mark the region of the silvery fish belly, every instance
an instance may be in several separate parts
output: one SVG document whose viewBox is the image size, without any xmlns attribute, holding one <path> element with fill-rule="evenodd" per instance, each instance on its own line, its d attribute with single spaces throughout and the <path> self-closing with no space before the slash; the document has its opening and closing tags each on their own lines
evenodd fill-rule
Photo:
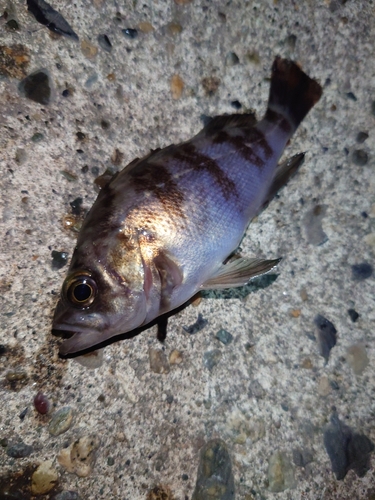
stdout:
<svg viewBox="0 0 375 500">
<path fill-rule="evenodd" d="M 83 224 L 55 313 L 52 329 L 71 333 L 71 337 L 62 344 L 59 352 L 65 355 L 87 349 L 112 337 L 133 330 L 178 307 L 202 289 L 242 286 L 253 277 L 272 269 L 279 261 L 239 258 L 229 258 L 236 249 L 250 221 L 270 200 L 296 169 L 304 156 L 299 155 L 278 166 L 278 161 L 288 141 L 304 117 L 321 96 L 322 90 L 319 84 L 310 78 L 294 63 L 277 57 L 273 64 L 268 106 L 264 118 L 257 123 L 253 114 L 220 116 L 213 118 L 201 132 L 189 141 L 152 152 L 144 158 L 135 160 L 113 177 L 101 191 Z"/>
</svg>

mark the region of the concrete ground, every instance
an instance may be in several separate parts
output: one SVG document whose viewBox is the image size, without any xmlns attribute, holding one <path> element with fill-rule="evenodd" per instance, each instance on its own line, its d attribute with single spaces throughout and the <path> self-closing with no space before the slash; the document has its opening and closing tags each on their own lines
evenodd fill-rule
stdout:
<svg viewBox="0 0 375 500">
<path fill-rule="evenodd" d="M 46 461 L 57 486 L 44 498 L 69 498 L 55 495 L 60 491 L 72 491 L 70 498 L 137 500 L 149 498 L 190 499 L 195 486 L 201 446 L 213 438 L 223 439 L 231 457 L 236 499 L 375 499 L 374 468 L 365 467 L 363 478 L 350 469 L 345 478 L 337 481 L 323 439 L 334 408 L 344 431 L 337 434 L 339 460 L 348 460 L 346 449 L 351 431 L 375 441 L 374 306 L 375 202 L 375 63 L 374 54 L 375 14 L 373 2 L 335 0 L 315 2 L 193 0 L 52 1 L 52 6 L 61 13 L 79 38 L 57 36 L 28 13 L 25 2 L 0 0 L 0 110 L 1 122 L 0 145 L 0 266 L 1 332 L 0 483 L 2 495 L 13 486 L 13 498 L 28 498 L 29 477 L 37 466 Z M 251 109 L 261 116 L 266 107 L 271 63 L 277 54 L 293 59 L 324 86 L 323 97 L 298 130 L 285 155 L 307 151 L 305 163 L 285 189 L 251 225 L 242 244 L 242 255 L 282 259 L 275 282 L 242 298 L 206 298 L 171 318 L 164 347 L 157 341 L 155 327 L 130 340 L 116 342 L 97 355 L 96 360 L 63 360 L 58 357 L 59 340 L 51 335 L 51 320 L 67 267 L 52 266 L 52 251 L 72 253 L 77 235 L 71 227 L 77 225 L 70 203 L 81 197 L 83 209 L 88 209 L 98 195 L 93 180 L 108 168 L 119 169 L 152 149 L 191 138 L 202 126 L 201 117 Z M 47 70 L 52 89 L 48 105 L 25 98 L 18 86 L 23 77 L 41 69 Z M 319 314 L 331 322 L 337 331 L 337 342 L 326 361 L 320 353 L 323 341 L 313 320 Z M 95 461 L 89 449 L 86 469 L 75 468 L 68 446 L 88 435 L 95 450 Z M 48 415 L 38 415 L 32 400 L 40 390 L 51 403 Z M 199 313 L 208 322 L 202 330 L 191 335 L 182 328 L 196 322 Z M 50 428 L 54 413 L 64 407 L 71 407 L 58 423 L 70 428 Z M 215 337 L 222 328 L 234 338 L 227 345 Z"/>
</svg>

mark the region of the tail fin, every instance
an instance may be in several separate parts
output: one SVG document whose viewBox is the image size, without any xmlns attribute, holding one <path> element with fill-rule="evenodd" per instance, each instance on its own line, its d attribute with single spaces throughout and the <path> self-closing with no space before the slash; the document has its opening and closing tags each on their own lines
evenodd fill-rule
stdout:
<svg viewBox="0 0 375 500">
<path fill-rule="evenodd" d="M 322 87 L 302 71 L 297 64 L 289 60 L 276 57 L 272 67 L 271 84 L 268 106 L 266 114 L 266 118 L 271 119 L 275 113 L 284 117 L 292 127 L 295 130 L 309 111 L 318 101 L 322 94 Z"/>
</svg>

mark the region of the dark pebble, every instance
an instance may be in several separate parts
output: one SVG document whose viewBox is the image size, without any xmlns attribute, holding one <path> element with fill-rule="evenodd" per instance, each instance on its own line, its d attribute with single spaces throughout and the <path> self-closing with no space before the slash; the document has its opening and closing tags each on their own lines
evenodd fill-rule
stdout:
<svg viewBox="0 0 375 500">
<path fill-rule="evenodd" d="M 189 326 L 183 326 L 183 329 L 188 333 L 192 335 L 195 334 L 201 330 L 208 324 L 208 320 L 204 319 L 201 313 L 199 313 L 198 316 L 197 321 L 193 324 Z"/>
<path fill-rule="evenodd" d="M 317 315 L 314 320 L 315 325 L 317 326 L 318 332 L 317 338 L 320 350 L 320 354 L 324 357 L 327 363 L 328 362 L 330 351 L 336 344 L 337 340 L 337 331 L 333 324 L 327 319 L 320 315 Z"/>
<path fill-rule="evenodd" d="M 349 470 L 353 469 L 359 477 L 363 477 L 370 468 L 370 454 L 374 449 L 374 444 L 365 435 L 354 432 L 351 428 L 344 423 L 340 421 L 336 412 L 334 412 L 331 417 L 330 422 L 326 427 L 324 431 L 324 445 L 331 461 L 332 469 L 338 480 L 343 480 Z"/>
<path fill-rule="evenodd" d="M 9 457 L 16 458 L 21 458 L 29 456 L 33 451 L 33 447 L 24 443 L 19 443 L 17 444 L 12 446 L 7 449 L 7 454 Z"/>
<path fill-rule="evenodd" d="M 359 149 L 354 151 L 353 150 L 352 159 L 352 160 L 355 165 L 362 166 L 366 165 L 368 162 L 368 155 L 366 151 Z"/>
<path fill-rule="evenodd" d="M 65 19 L 59 12 L 54 9 L 44 0 L 27 0 L 28 11 L 32 13 L 37 21 L 55 33 L 71 38 L 77 41 L 80 39 Z"/>
<path fill-rule="evenodd" d="M 0 441 L 0 446 L 4 448 L 8 446 L 8 439 L 6 438 L 1 438 Z"/>
<path fill-rule="evenodd" d="M 182 474 L 181 478 L 183 481 L 187 481 L 189 478 L 190 477 L 186 474 Z"/>
<path fill-rule="evenodd" d="M 225 62 L 227 66 L 233 66 L 239 64 L 240 61 L 236 53 L 232 52 L 229 52 L 226 57 L 226 58 Z"/>
<path fill-rule="evenodd" d="M 357 281 L 360 281 L 365 280 L 371 277 L 373 273 L 373 268 L 369 263 L 365 262 L 362 263 L 353 265 L 352 268 L 352 278 Z"/>
<path fill-rule="evenodd" d="M 359 317 L 359 313 L 353 309 L 348 309 L 348 313 L 352 322 L 356 322 L 357 321 Z"/>
<path fill-rule="evenodd" d="M 292 34 L 288 36 L 285 41 L 287 45 L 288 45 L 291 50 L 294 50 L 296 45 L 297 37 L 296 35 Z"/>
<path fill-rule="evenodd" d="M 17 31 L 19 30 L 19 26 L 18 22 L 14 19 L 10 19 L 6 24 L 7 28 L 13 31 Z"/>
<path fill-rule="evenodd" d="M 79 216 L 81 213 L 82 206 L 83 200 L 81 197 L 79 197 L 77 198 L 71 202 L 70 201 L 70 205 L 72 209 L 72 214 L 75 215 Z"/>
<path fill-rule="evenodd" d="M 132 39 L 135 39 L 138 35 L 138 31 L 135 29 L 128 28 L 126 29 L 122 29 L 122 33 L 123 33 L 125 37 Z"/>
<path fill-rule="evenodd" d="M 1 344 L 0 345 L 0 356 L 4 355 L 6 353 L 7 349 L 5 345 Z"/>
<path fill-rule="evenodd" d="M 224 329 L 221 329 L 217 332 L 216 337 L 217 339 L 225 345 L 226 345 L 232 342 L 233 338 L 233 336 L 229 332 Z"/>
<path fill-rule="evenodd" d="M 33 73 L 24 78 L 19 84 L 18 88 L 21 95 L 31 100 L 40 104 L 45 105 L 49 104 L 51 96 L 51 89 L 48 72 L 41 70 Z"/>
<path fill-rule="evenodd" d="M 62 96 L 65 97 L 69 97 L 70 93 L 69 89 L 65 89 L 62 93 Z"/>
<path fill-rule="evenodd" d="M 108 121 L 104 120 L 101 121 L 101 126 L 103 130 L 106 130 L 110 128 L 110 123 Z"/>
<path fill-rule="evenodd" d="M 361 216 L 366 219 L 368 218 L 368 215 L 366 211 L 362 211 L 364 212 L 361 212 Z"/>
<path fill-rule="evenodd" d="M 89 169 L 88 165 L 84 165 L 81 169 L 81 171 L 83 174 L 87 173 Z"/>
<path fill-rule="evenodd" d="M 248 394 L 250 398 L 255 397 L 253 398 L 259 399 L 263 398 L 265 396 L 266 392 L 261 385 L 258 380 L 255 380 L 250 383 L 249 388 Z"/>
<path fill-rule="evenodd" d="M 28 407 L 27 407 L 20 413 L 19 417 L 21 421 L 24 420 L 25 417 L 28 411 Z"/>
<path fill-rule="evenodd" d="M 83 132 L 79 131 L 76 134 L 77 139 L 80 141 L 84 141 L 86 137 L 86 136 Z"/>
<path fill-rule="evenodd" d="M 64 252 L 59 252 L 54 250 L 51 252 L 52 260 L 52 269 L 56 270 L 60 269 L 66 265 L 67 263 L 68 257 L 68 253 Z"/>
<path fill-rule="evenodd" d="M 112 48 L 112 45 L 107 35 L 105 34 L 102 34 L 98 35 L 98 42 L 101 48 L 107 52 L 111 52 Z"/>
<path fill-rule="evenodd" d="M 113 466 L 115 462 L 114 458 L 112 457 L 108 457 L 107 461 L 107 465 L 109 466 Z"/>
<path fill-rule="evenodd" d="M 230 103 L 233 108 L 237 110 L 241 109 L 242 105 L 238 100 L 235 100 Z"/>
<path fill-rule="evenodd" d="M 361 144 L 367 140 L 369 136 L 368 133 L 364 132 L 359 132 L 357 135 L 356 139 L 357 143 L 359 143 Z"/>
<path fill-rule="evenodd" d="M 41 133 L 36 133 L 31 137 L 31 141 L 35 143 L 41 142 L 44 138 L 44 135 Z"/>
<path fill-rule="evenodd" d="M 357 99 L 354 93 L 352 92 L 348 92 L 346 95 L 348 98 L 354 101 L 357 101 Z"/>
<path fill-rule="evenodd" d="M 38 413 L 43 414 L 43 415 L 48 413 L 50 405 L 47 396 L 42 393 L 43 392 L 38 392 L 34 398 L 34 406 Z"/>
<path fill-rule="evenodd" d="M 204 446 L 201 451 L 196 484 L 192 500 L 207 500 L 210 498 L 217 500 L 235 500 L 234 476 L 233 478 L 231 460 L 226 445 L 221 439 L 213 439 Z"/>
<path fill-rule="evenodd" d="M 91 168 L 91 172 L 94 176 L 98 176 L 99 174 L 99 167 L 94 166 L 94 167 Z"/>
<path fill-rule="evenodd" d="M 374 116 L 375 116 L 375 100 L 373 101 L 372 102 L 371 107 L 371 111 Z"/>
</svg>

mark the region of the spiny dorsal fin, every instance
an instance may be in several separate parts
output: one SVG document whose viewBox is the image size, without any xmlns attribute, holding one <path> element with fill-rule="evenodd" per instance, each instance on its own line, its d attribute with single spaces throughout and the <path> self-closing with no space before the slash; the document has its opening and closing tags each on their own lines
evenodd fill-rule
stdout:
<svg viewBox="0 0 375 500">
<path fill-rule="evenodd" d="M 260 259 L 250 259 L 241 257 L 222 265 L 216 273 L 211 278 L 201 285 L 200 289 L 220 289 L 237 287 L 245 285 L 253 278 L 268 272 L 274 268 L 279 263 L 281 259 L 266 260 Z"/>
</svg>

